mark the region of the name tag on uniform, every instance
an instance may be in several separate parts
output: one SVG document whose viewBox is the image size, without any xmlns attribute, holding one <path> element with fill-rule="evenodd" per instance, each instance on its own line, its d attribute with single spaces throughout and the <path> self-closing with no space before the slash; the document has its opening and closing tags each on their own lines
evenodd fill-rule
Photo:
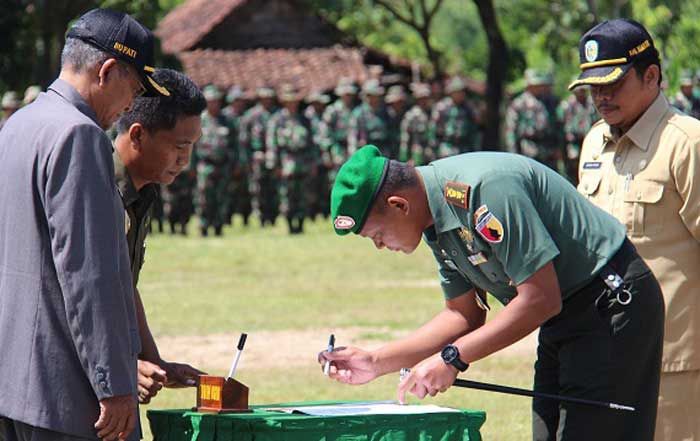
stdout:
<svg viewBox="0 0 700 441">
<path fill-rule="evenodd" d="M 467 257 L 469 261 L 473 266 L 477 266 L 481 264 L 485 263 L 488 261 L 485 256 L 482 252 L 480 252 L 475 254 L 467 256 Z"/>
<path fill-rule="evenodd" d="M 584 162 L 583 167 L 583 169 L 589 170 L 592 169 L 600 169 L 602 164 L 600 161 L 587 161 L 589 162 Z"/>
<path fill-rule="evenodd" d="M 445 259 L 444 262 L 446 266 L 452 270 L 458 270 L 457 266 L 456 265 L 453 261 L 449 259 Z"/>
</svg>

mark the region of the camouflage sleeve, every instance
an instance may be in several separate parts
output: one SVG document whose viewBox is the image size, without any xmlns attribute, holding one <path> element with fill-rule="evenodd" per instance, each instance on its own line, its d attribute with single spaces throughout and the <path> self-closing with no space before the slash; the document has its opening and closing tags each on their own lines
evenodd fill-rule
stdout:
<svg viewBox="0 0 700 441">
<path fill-rule="evenodd" d="M 507 151 L 514 153 L 520 153 L 520 151 L 517 140 L 517 135 L 516 131 L 517 127 L 518 114 L 516 108 L 511 104 L 508 108 L 506 112 L 505 125 L 505 139 Z"/>
<path fill-rule="evenodd" d="M 399 156 L 399 160 L 405 162 L 410 158 L 409 151 L 411 145 L 410 124 L 410 113 L 407 113 L 402 120 L 400 126 L 400 137 Z"/>
<path fill-rule="evenodd" d="M 354 111 L 349 121 L 348 138 L 348 156 L 353 154 L 357 150 L 359 142 L 359 127 L 360 123 L 359 120 L 359 116 Z"/>
<path fill-rule="evenodd" d="M 275 115 L 267 122 L 265 141 L 266 145 L 265 156 L 265 165 L 267 169 L 274 169 L 278 159 L 278 151 L 277 132 L 276 128 L 278 119 Z"/>
</svg>

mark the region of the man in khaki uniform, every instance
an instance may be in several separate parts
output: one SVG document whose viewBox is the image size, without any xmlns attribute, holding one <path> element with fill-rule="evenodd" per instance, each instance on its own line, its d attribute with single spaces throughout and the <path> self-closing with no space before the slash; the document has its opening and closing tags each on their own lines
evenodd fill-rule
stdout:
<svg viewBox="0 0 700 441">
<path fill-rule="evenodd" d="M 581 76 L 571 84 L 570 89 L 586 84 L 591 85 L 591 94 L 603 120 L 594 125 L 584 140 L 579 168 L 579 190 L 593 202 L 617 217 L 626 227 L 628 235 L 659 280 L 665 298 L 666 318 L 663 359 L 656 432 L 656 440 L 700 440 L 700 319 L 700 243 L 700 121 L 685 115 L 671 107 L 659 87 L 661 80 L 659 55 L 650 36 L 640 24 L 629 20 L 612 20 L 598 25 L 586 33 L 580 40 Z"/>
</svg>

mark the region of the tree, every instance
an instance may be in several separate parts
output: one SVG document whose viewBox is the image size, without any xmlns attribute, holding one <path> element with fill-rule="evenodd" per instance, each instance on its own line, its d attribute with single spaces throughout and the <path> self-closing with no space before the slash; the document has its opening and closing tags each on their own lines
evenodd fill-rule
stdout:
<svg viewBox="0 0 700 441">
<path fill-rule="evenodd" d="M 403 0 L 403 7 L 395 0 L 373 0 L 373 3 L 383 8 L 398 20 L 413 29 L 419 36 L 422 42 L 433 69 L 433 76 L 440 79 L 443 75 L 443 70 L 442 53 L 437 50 L 431 42 L 433 20 L 444 0 L 435 0 L 433 4 L 429 5 L 427 0 Z"/>
<path fill-rule="evenodd" d="M 506 73 L 508 64 L 506 44 L 500 30 L 493 5 L 492 0 L 474 0 L 478 8 L 482 24 L 487 36 L 489 48 L 489 61 L 487 69 L 487 80 L 485 122 L 485 129 L 481 147 L 487 148 L 499 145 L 500 135 L 500 104 L 502 100 Z"/>
</svg>

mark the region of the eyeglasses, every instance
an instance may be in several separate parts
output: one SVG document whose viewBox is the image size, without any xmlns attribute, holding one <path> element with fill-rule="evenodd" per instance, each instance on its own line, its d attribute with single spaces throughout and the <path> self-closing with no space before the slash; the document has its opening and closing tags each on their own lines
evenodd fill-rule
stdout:
<svg viewBox="0 0 700 441">
<path fill-rule="evenodd" d="M 130 76 L 135 79 L 136 85 L 134 92 L 131 93 L 134 99 L 139 97 L 145 94 L 147 90 L 141 81 L 133 66 L 129 65 L 125 63 L 119 62 L 118 65 Z"/>
</svg>

